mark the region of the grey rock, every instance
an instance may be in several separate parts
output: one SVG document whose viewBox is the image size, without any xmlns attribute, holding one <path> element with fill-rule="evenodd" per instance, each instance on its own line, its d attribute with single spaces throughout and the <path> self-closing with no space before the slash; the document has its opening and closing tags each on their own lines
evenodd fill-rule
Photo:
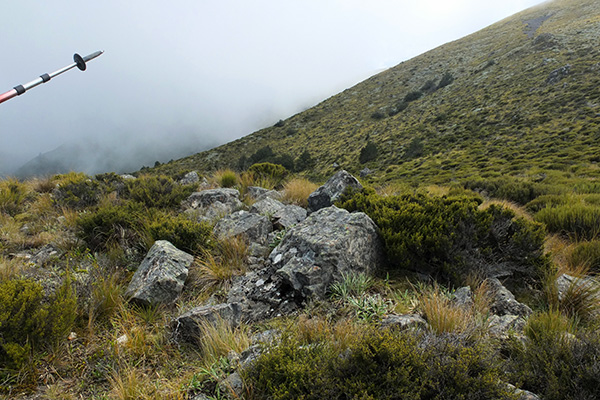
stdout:
<svg viewBox="0 0 600 400">
<path fill-rule="evenodd" d="M 122 178 L 124 180 L 133 180 L 138 179 L 134 176 L 129 174 L 123 174 L 119 176 L 121 177 L 119 178 Z"/>
<path fill-rule="evenodd" d="M 470 287 L 462 287 L 458 289 L 454 292 L 453 299 L 454 303 L 462 307 L 469 308 L 473 306 L 472 292 Z"/>
<path fill-rule="evenodd" d="M 373 172 L 367 167 L 364 168 L 364 169 L 360 171 L 359 175 L 361 176 L 359 177 L 365 177 L 371 174 Z"/>
<path fill-rule="evenodd" d="M 200 178 L 197 172 L 196 171 L 192 171 L 186 174 L 185 174 L 183 178 L 178 181 L 179 184 L 183 185 L 187 185 L 196 184 L 200 182 Z"/>
<path fill-rule="evenodd" d="M 280 229 L 288 229 L 303 221 L 307 218 L 307 210 L 299 206 L 295 205 L 286 205 L 284 208 L 276 212 L 272 217 L 272 221 L 275 228 Z"/>
<path fill-rule="evenodd" d="M 126 291 L 125 295 L 133 301 L 146 305 L 153 304 L 171 304 L 175 302 L 180 295 L 188 275 L 188 270 L 194 259 L 193 256 L 178 249 L 167 241 L 161 240 L 156 241 L 136 271 Z"/>
<path fill-rule="evenodd" d="M 232 327 L 236 327 L 240 325 L 241 311 L 240 306 L 236 303 L 223 303 L 212 306 L 203 306 L 197 307 L 181 315 L 173 320 L 171 324 L 174 337 L 181 340 L 193 342 L 201 339 L 201 328 L 204 323 L 215 325 L 221 320 L 226 322 Z"/>
<path fill-rule="evenodd" d="M 253 204 L 248 212 L 259 214 L 271 218 L 276 212 L 281 210 L 285 208 L 284 204 L 277 200 L 267 197 Z"/>
<path fill-rule="evenodd" d="M 264 188 L 255 186 L 249 186 L 247 190 L 247 195 L 254 199 L 256 199 L 260 196 L 270 191 L 269 190 L 269 189 Z"/>
<path fill-rule="evenodd" d="M 551 71 L 546 81 L 546 83 L 551 85 L 557 83 L 564 78 L 569 75 L 571 67 L 569 64 Z"/>
<path fill-rule="evenodd" d="M 526 323 L 526 320 L 519 316 L 515 315 L 504 315 L 500 316 L 496 315 L 492 315 L 488 321 L 488 331 L 491 335 L 498 336 L 504 336 L 511 332 L 518 334 L 523 334 Z"/>
<path fill-rule="evenodd" d="M 492 298 L 492 303 L 490 307 L 490 311 L 495 314 L 500 316 L 505 315 L 514 315 L 526 317 L 532 314 L 532 310 L 527 306 L 517 301 L 512 293 L 502 285 L 500 281 L 496 278 L 492 278 L 487 280 Z"/>
<path fill-rule="evenodd" d="M 427 322 L 420 316 L 416 314 L 398 315 L 393 314 L 387 316 L 382 319 L 380 325 L 384 328 L 388 328 L 404 330 L 407 329 L 426 329 L 428 326 Z"/>
<path fill-rule="evenodd" d="M 328 181 L 309 196 L 308 201 L 308 209 L 309 213 L 330 206 L 339 199 L 346 189 L 351 188 L 359 190 L 363 188 L 359 181 L 353 176 L 344 170 L 341 170 L 331 177 Z"/>
<path fill-rule="evenodd" d="M 35 253 L 29 260 L 30 262 L 34 263 L 38 266 L 43 266 L 52 261 L 52 260 L 56 260 L 62 256 L 64 252 L 59 249 L 51 244 L 47 244 Z"/>
<path fill-rule="evenodd" d="M 317 299 L 323 299 L 330 284 L 340 279 L 343 274 L 354 272 L 370 273 L 383 262 L 383 248 L 376 225 L 365 213 L 354 213 L 332 206 L 313 213 L 303 222 L 290 229 L 280 243 L 268 257 L 286 285 L 291 286 L 301 298 L 313 297 Z"/>
<path fill-rule="evenodd" d="M 218 189 L 210 189 L 197 192 L 191 194 L 186 201 L 187 205 L 194 209 L 204 209 L 217 202 L 219 202 L 227 206 L 232 211 L 236 210 L 242 207 L 242 203 L 239 199 L 240 195 L 238 191 L 234 189 L 224 188 Z"/>
<path fill-rule="evenodd" d="M 268 235 L 273 229 L 272 225 L 268 218 L 264 216 L 244 211 L 238 211 L 219 220 L 215 226 L 213 232 L 219 238 L 226 238 L 238 236 L 243 236 L 247 239 L 249 243 L 255 242 L 261 244 L 266 244 Z"/>
<path fill-rule="evenodd" d="M 244 385 L 241 377 L 238 372 L 234 372 L 218 384 L 221 393 L 228 393 L 235 398 L 242 398 L 244 391 Z"/>
<path fill-rule="evenodd" d="M 579 291 L 588 289 L 593 295 L 594 291 L 596 297 L 600 296 L 600 287 L 598 282 L 592 278 L 588 277 L 583 277 L 579 278 L 566 274 L 561 274 L 556 280 L 556 285 L 558 293 L 558 297 L 561 302 L 569 290 L 573 291 L 574 290 Z"/>
<path fill-rule="evenodd" d="M 506 382 L 506 386 L 510 389 L 518 396 L 518 400 L 541 400 L 541 398 L 533 393 L 529 391 L 516 388 L 514 385 L 507 383 Z"/>
</svg>

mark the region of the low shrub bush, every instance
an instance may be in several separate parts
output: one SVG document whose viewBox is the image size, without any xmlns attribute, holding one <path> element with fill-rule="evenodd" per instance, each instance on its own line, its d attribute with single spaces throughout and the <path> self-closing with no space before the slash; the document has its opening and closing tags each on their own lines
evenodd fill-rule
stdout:
<svg viewBox="0 0 600 400">
<path fill-rule="evenodd" d="M 272 179 L 279 184 L 287 177 L 288 173 L 287 169 L 281 165 L 264 162 L 266 163 L 253 164 L 248 170 L 249 173 L 254 174 L 255 178 Z"/>
<path fill-rule="evenodd" d="M 160 240 L 166 240 L 170 242 L 177 248 L 193 254 L 197 253 L 200 251 L 211 247 L 212 229 L 212 225 L 207 222 L 198 223 L 189 219 L 182 215 L 178 215 L 174 216 L 164 212 L 156 212 L 151 216 L 151 220 L 148 225 L 148 232 L 153 241 Z"/>
<path fill-rule="evenodd" d="M 126 197 L 137 202 L 141 203 L 150 208 L 174 208 L 179 206 L 181 202 L 193 192 L 193 187 L 180 185 L 173 181 L 170 177 L 164 176 L 143 176 L 137 179 L 127 181 L 128 191 Z"/>
<path fill-rule="evenodd" d="M 284 336 L 279 344 L 265 352 L 245 372 L 245 379 L 253 387 L 252 399 L 262 399 L 395 399 L 510 399 L 517 398 L 502 384 L 498 358 L 490 348 L 476 343 L 468 343 L 458 337 L 419 336 L 413 333 L 394 334 L 389 331 L 382 331 L 366 328 L 364 333 L 356 335 L 347 348 L 337 348 L 331 339 L 306 344 L 293 335 Z"/>
<path fill-rule="evenodd" d="M 102 192 L 100 182 L 89 177 L 83 173 L 69 172 L 71 173 L 54 176 L 52 180 L 57 185 L 53 193 L 56 204 L 64 207 L 80 209 L 98 204 Z"/>
<path fill-rule="evenodd" d="M 592 240 L 600 236 L 600 207 L 598 206 L 579 203 L 573 203 L 543 209 L 534 215 L 535 220 L 545 224 L 549 232 L 554 233 L 573 238 L 587 240 Z"/>
<path fill-rule="evenodd" d="M 476 179 L 465 182 L 465 188 L 481 193 L 489 197 L 509 200 L 517 203 L 521 205 L 525 205 L 540 195 L 546 194 L 547 188 L 542 185 L 510 177 L 501 177 L 492 179 Z"/>
<path fill-rule="evenodd" d="M 64 283 L 58 288 L 55 294 L 46 299 L 41 285 L 31 280 L 19 279 L 15 279 L 0 282 L 0 368 L 18 369 L 27 364 L 32 352 L 36 352 L 65 338 L 73 326 L 76 318 L 76 298 L 69 279 L 65 279 Z"/>
<path fill-rule="evenodd" d="M 337 205 L 351 211 L 361 211 L 370 216 L 380 229 L 391 268 L 410 269 L 439 276 L 458 283 L 472 272 L 482 269 L 485 277 L 485 268 L 501 263 L 507 266 L 513 266 L 515 270 L 522 270 L 523 265 L 529 267 L 529 278 L 537 278 L 547 265 L 547 261 L 543 254 L 543 246 L 545 233 L 542 225 L 519 218 L 515 218 L 514 213 L 509 210 L 493 205 L 484 210 L 479 210 L 480 199 L 472 197 L 437 197 L 421 195 L 407 195 L 380 197 L 371 188 L 364 191 L 346 195 Z"/>
</svg>

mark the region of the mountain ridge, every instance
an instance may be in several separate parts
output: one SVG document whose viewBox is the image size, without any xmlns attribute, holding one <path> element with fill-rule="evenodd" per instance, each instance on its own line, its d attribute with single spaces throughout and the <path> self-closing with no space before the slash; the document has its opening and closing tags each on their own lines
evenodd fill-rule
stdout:
<svg viewBox="0 0 600 400">
<path fill-rule="evenodd" d="M 438 183 L 482 177 L 486 178 L 507 175 L 530 178 L 544 172 L 550 185 L 568 180 L 574 167 L 583 179 L 596 179 L 598 172 L 597 143 L 600 139 L 596 128 L 600 122 L 600 65 L 597 61 L 600 52 L 592 46 L 600 36 L 600 6 L 589 0 L 555 0 L 526 10 L 458 40 L 445 44 L 378 74 L 325 100 L 320 103 L 277 124 L 216 148 L 162 166 L 154 172 L 172 173 L 183 170 L 208 170 L 239 167 L 241 155 L 250 156 L 268 145 L 276 155 L 286 154 L 295 158 L 308 149 L 316 164 L 305 174 L 322 179 L 340 167 L 356 173 L 366 166 L 373 171 L 372 180 L 382 182 L 400 179 Z M 376 158 L 365 163 L 359 162 L 359 154 L 370 140 L 378 147 Z M 448 73 L 453 82 L 434 88 Z M 563 142 L 570 142 L 569 149 L 556 149 Z M 406 152 L 412 147 L 422 147 L 420 152 Z"/>
</svg>

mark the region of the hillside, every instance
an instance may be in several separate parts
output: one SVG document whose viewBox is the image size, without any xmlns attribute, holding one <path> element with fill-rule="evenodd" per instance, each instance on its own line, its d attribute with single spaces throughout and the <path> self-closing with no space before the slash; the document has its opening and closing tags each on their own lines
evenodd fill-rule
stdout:
<svg viewBox="0 0 600 400">
<path fill-rule="evenodd" d="M 305 172 L 321 180 L 332 174 L 337 166 L 356 173 L 366 166 L 374 171 L 371 180 L 381 182 L 401 179 L 410 181 L 442 183 L 479 177 L 490 178 L 501 176 L 532 177 L 550 185 L 574 178 L 594 180 L 598 177 L 600 130 L 600 51 L 596 45 L 600 38 L 600 3 L 590 0 L 556 0 L 520 13 L 464 38 L 444 45 L 396 66 L 336 95 L 309 109 L 277 124 L 225 145 L 168 164 L 156 171 L 170 173 L 190 169 L 205 170 L 248 165 L 242 157 L 249 157 L 269 145 L 275 155 L 295 159 L 307 149 L 315 163 Z M 377 147 L 376 157 L 364 164 L 359 163 L 360 152 L 370 140 Z"/>
</svg>

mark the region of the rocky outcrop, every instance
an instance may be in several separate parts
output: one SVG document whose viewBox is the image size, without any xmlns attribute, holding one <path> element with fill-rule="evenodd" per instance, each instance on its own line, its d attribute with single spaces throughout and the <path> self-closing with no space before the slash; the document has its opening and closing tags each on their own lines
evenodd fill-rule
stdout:
<svg viewBox="0 0 600 400">
<path fill-rule="evenodd" d="M 275 190 L 270 190 L 262 187 L 250 186 L 247 190 L 247 194 L 249 197 L 258 201 L 268 198 L 271 198 L 275 200 L 281 200 L 283 196 L 281 193 Z"/>
<path fill-rule="evenodd" d="M 236 327 L 240 324 L 241 316 L 241 309 L 239 305 L 234 302 L 229 304 L 220 304 L 212 306 L 205 306 L 197 307 L 179 316 L 171 322 L 171 326 L 175 339 L 193 342 L 201 338 L 203 324 L 216 325 L 219 321 L 223 321 L 232 327 Z"/>
<path fill-rule="evenodd" d="M 300 224 L 289 230 L 281 242 L 273 251 L 269 257 L 279 276 L 303 298 L 313 297 L 320 299 L 324 298 L 327 289 L 331 283 L 340 279 L 343 274 L 354 272 L 370 273 L 383 262 L 383 249 L 376 225 L 365 213 L 352 213 L 334 206 L 322 209 L 312 214 Z"/>
<path fill-rule="evenodd" d="M 523 317 L 527 317 L 532 314 L 532 310 L 528 306 L 517 301 L 512 293 L 502 285 L 498 279 L 493 278 L 487 280 L 492 298 L 492 303 L 490 307 L 490 311 L 498 316 L 509 315 L 514 315 Z"/>
<path fill-rule="evenodd" d="M 196 171 L 192 171 L 186 174 L 185 174 L 183 178 L 178 181 L 179 184 L 184 185 L 188 185 L 197 184 L 200 182 L 200 178 L 197 172 Z"/>
<path fill-rule="evenodd" d="M 309 196 L 308 201 L 308 212 L 313 212 L 330 206 L 341 197 L 345 190 L 349 188 L 360 190 L 363 188 L 359 181 L 353 176 L 344 170 L 341 170 L 331 177 L 328 181 Z"/>
<path fill-rule="evenodd" d="M 194 259 L 192 255 L 186 253 L 176 248 L 170 243 L 163 240 L 156 241 L 136 271 L 128 287 L 125 294 L 130 300 L 144 305 L 167 304 L 171 304 L 175 302 L 179 296 L 182 290 L 188 275 L 188 270 Z"/>
<path fill-rule="evenodd" d="M 219 238 L 225 238 L 239 236 L 245 237 L 249 243 L 253 243 L 266 244 L 269 233 L 273 230 L 272 224 L 267 217 L 245 211 L 238 211 L 218 221 L 214 228 L 215 235 Z"/>
<path fill-rule="evenodd" d="M 213 220 L 224 216 L 242 208 L 243 204 L 239 199 L 240 195 L 238 191 L 234 189 L 222 188 L 220 189 L 210 189 L 192 193 L 184 203 L 184 207 L 188 209 L 187 214 L 194 217 L 198 220 Z"/>
<path fill-rule="evenodd" d="M 266 198 L 257 202 L 250 208 L 250 212 L 266 216 L 271 220 L 275 228 L 280 229 L 288 229 L 307 218 L 307 212 L 304 208 L 294 205 L 286 205 L 272 198 Z"/>
</svg>

